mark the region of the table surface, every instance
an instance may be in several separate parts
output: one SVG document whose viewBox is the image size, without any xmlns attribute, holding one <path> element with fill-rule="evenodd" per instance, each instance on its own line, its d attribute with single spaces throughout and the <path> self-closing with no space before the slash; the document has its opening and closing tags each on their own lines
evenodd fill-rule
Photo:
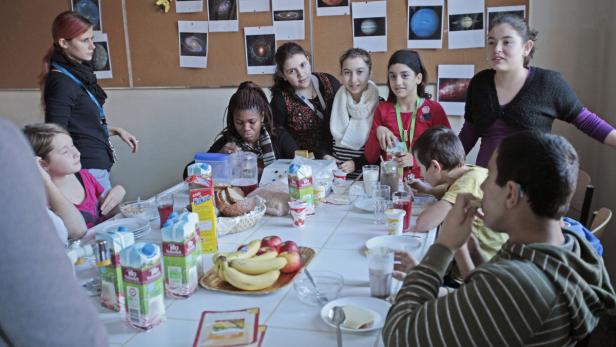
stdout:
<svg viewBox="0 0 616 347">
<path fill-rule="evenodd" d="M 124 312 L 118 313 L 102 307 L 97 297 L 93 297 L 101 319 L 108 331 L 111 346 L 166 346 L 192 346 L 201 314 L 204 310 L 228 310 L 260 307 L 260 324 L 268 326 L 262 346 L 336 346 L 335 329 L 323 322 L 320 316 L 321 307 L 310 306 L 298 300 L 294 287 L 290 285 L 274 293 L 267 295 L 235 295 L 211 291 L 199 287 L 193 295 L 184 300 L 165 297 L 166 322 L 144 333 L 130 327 L 126 322 Z M 272 217 L 267 215 L 251 229 L 238 233 L 219 237 L 219 250 L 224 251 L 234 250 L 241 244 L 270 235 L 278 235 L 284 240 L 292 240 L 300 245 L 313 248 L 317 254 L 307 268 L 312 272 L 324 270 L 340 273 L 344 278 L 345 285 L 338 297 L 357 296 L 369 297 L 367 258 L 363 252 L 365 242 L 373 237 L 387 234 L 386 226 L 373 224 L 373 214 L 358 209 L 350 205 L 327 205 L 318 206 L 316 214 L 308 218 L 303 228 L 293 227 L 290 217 Z M 383 346 L 379 330 L 368 333 L 343 333 L 343 346 Z M 417 253 L 421 257 L 435 240 L 436 230 L 426 233 L 412 233 L 423 242 Z M 161 239 L 158 225 L 152 224 L 152 231 L 139 240 L 160 243 Z M 170 192 L 180 189 L 182 185 L 176 185 L 165 192 Z"/>
</svg>

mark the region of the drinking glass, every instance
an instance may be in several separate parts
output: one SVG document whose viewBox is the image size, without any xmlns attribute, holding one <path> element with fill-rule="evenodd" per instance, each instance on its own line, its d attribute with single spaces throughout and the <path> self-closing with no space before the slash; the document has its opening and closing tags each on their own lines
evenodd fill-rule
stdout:
<svg viewBox="0 0 616 347">
<path fill-rule="evenodd" d="M 410 229 L 410 223 L 412 202 L 413 198 L 412 197 L 412 192 L 401 191 L 399 192 L 395 192 L 392 196 L 393 206 L 394 208 L 404 210 L 406 213 L 404 217 L 403 228 L 403 232 L 407 233 Z"/>
<path fill-rule="evenodd" d="M 385 224 L 384 211 L 388 208 L 391 203 L 390 198 L 390 186 L 382 184 L 377 184 L 374 188 L 373 192 L 374 208 L 375 224 Z"/>
<path fill-rule="evenodd" d="M 378 183 L 379 177 L 379 166 L 375 165 L 364 165 L 362 168 L 364 187 L 365 192 L 368 197 L 372 197 L 374 187 L 375 183 Z"/>
</svg>

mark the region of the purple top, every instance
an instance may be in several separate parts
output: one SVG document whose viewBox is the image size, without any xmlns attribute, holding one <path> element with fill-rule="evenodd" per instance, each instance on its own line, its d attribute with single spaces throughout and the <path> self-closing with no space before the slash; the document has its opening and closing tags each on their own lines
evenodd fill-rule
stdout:
<svg viewBox="0 0 616 347">
<path fill-rule="evenodd" d="M 482 139 L 477 157 L 476 164 L 480 166 L 486 167 L 493 152 L 503 139 L 514 132 L 503 120 L 497 119 L 487 128 L 485 134 L 481 137 Z M 614 128 L 594 113 L 584 107 L 580 112 L 573 122 L 576 127 L 599 142 L 603 142 L 607 136 Z M 467 154 L 475 145 L 480 137 L 472 123 L 465 122 L 459 134 L 459 137 L 464 147 Z"/>
</svg>

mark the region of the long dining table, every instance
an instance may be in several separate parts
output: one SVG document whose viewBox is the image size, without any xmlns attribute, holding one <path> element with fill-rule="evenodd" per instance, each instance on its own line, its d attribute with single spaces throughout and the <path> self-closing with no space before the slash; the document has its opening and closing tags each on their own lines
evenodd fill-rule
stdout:
<svg viewBox="0 0 616 347">
<path fill-rule="evenodd" d="M 165 297 L 166 321 L 148 331 L 140 331 L 128 326 L 124 312 L 115 312 L 101 306 L 97 297 L 91 297 L 98 310 L 100 318 L 108 331 L 111 346 L 135 347 L 140 346 L 192 346 L 197 330 L 202 311 L 235 310 L 256 307 L 260 308 L 259 324 L 268 325 L 262 346 L 336 346 L 336 330 L 321 319 L 321 307 L 307 305 L 300 300 L 291 284 L 273 293 L 265 295 L 238 295 L 208 290 L 201 287 L 187 299 L 177 299 Z M 332 271 L 341 274 L 344 279 L 344 285 L 338 297 L 370 297 L 368 262 L 364 250 L 366 241 L 374 237 L 387 234 L 386 226 L 375 224 L 373 214 L 353 206 L 324 204 L 317 207 L 315 215 L 309 216 L 303 228 L 293 227 L 290 216 L 276 217 L 266 215 L 253 227 L 244 231 L 219 237 L 219 251 L 232 251 L 242 244 L 271 235 L 278 235 L 284 240 L 293 240 L 300 246 L 313 248 L 316 254 L 307 267 L 311 272 Z M 343 333 L 343 346 L 383 346 L 379 330 L 368 333 Z M 436 238 L 436 230 L 425 233 L 411 233 L 421 244 L 415 252 L 415 256 L 422 257 Z M 157 220 L 151 223 L 152 230 L 138 240 L 160 244 L 162 239 Z M 96 269 L 77 271 L 78 278 L 85 282 Z M 180 183 L 163 192 L 172 193 L 182 190 L 184 186 Z"/>
</svg>

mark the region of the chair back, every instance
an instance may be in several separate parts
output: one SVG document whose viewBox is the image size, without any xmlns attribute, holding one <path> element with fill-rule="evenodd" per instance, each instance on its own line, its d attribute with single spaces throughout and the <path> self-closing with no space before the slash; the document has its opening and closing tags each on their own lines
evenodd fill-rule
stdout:
<svg viewBox="0 0 616 347">
<path fill-rule="evenodd" d="M 569 210 L 566 215 L 577 220 L 587 228 L 589 225 L 589 218 L 594 188 L 591 184 L 591 179 L 588 173 L 580 169 L 578 175 L 576 188 L 571 200 Z"/>
<path fill-rule="evenodd" d="M 608 223 L 612 217 L 612 211 L 608 208 L 603 207 L 593 213 L 592 219 L 590 223 L 590 230 L 600 241 L 602 237 L 605 232 L 605 228 Z"/>
</svg>

